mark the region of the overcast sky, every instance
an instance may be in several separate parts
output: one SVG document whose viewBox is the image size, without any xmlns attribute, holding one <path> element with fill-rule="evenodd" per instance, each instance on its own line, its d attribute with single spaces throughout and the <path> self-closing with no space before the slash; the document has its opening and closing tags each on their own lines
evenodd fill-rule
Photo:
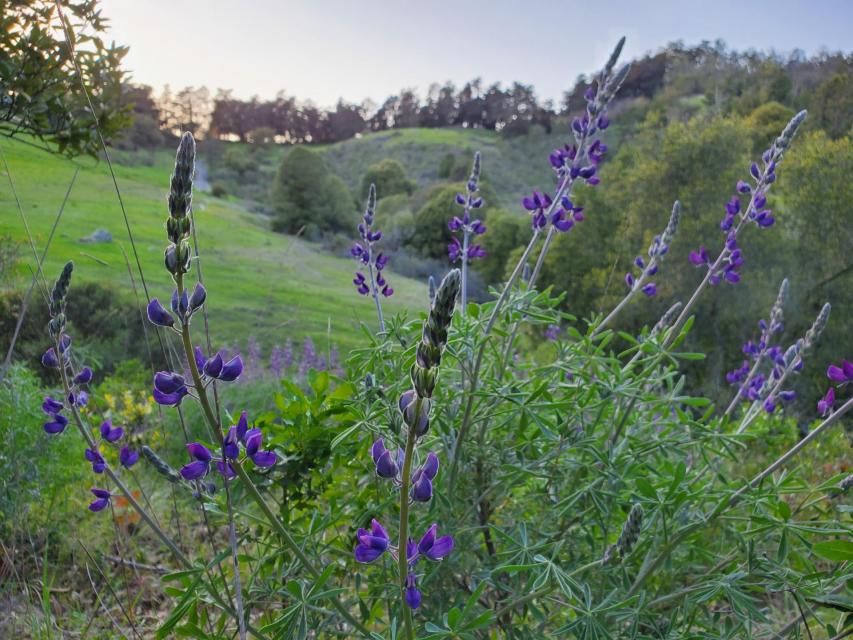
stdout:
<svg viewBox="0 0 853 640">
<path fill-rule="evenodd" d="M 637 56 L 679 39 L 689 44 L 721 38 L 732 48 L 790 51 L 796 47 L 811 55 L 823 48 L 849 53 L 853 47 L 853 0 L 702 0 L 603 0 L 582 2 L 574 0 L 313 0 L 101 0 L 102 13 L 111 20 L 112 38 L 131 49 L 125 61 L 135 82 L 153 85 L 158 92 L 166 82 L 174 88 L 191 85 L 233 89 L 237 97 L 272 97 L 280 90 L 323 106 L 332 106 L 339 97 L 356 103 L 368 97 L 377 102 L 407 86 L 423 95 L 430 83 L 450 80 L 459 85 L 479 75 L 487 83 L 520 81 L 534 85 L 540 98 L 558 99 L 580 74 L 597 70 L 620 35 L 627 36 L 625 58 Z"/>
</svg>

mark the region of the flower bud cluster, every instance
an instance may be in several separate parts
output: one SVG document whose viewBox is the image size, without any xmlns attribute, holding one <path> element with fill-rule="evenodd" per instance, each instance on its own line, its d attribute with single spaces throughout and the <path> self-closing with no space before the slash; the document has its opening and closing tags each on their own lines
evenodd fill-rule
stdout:
<svg viewBox="0 0 853 640">
<path fill-rule="evenodd" d="M 192 252 L 189 240 L 192 228 L 192 220 L 190 216 L 192 205 L 192 190 L 196 148 L 195 140 L 190 132 L 185 132 L 181 138 L 176 156 L 175 166 L 170 183 L 170 192 L 168 198 L 169 217 L 166 222 L 167 235 L 170 242 L 165 251 L 164 258 L 166 268 L 174 278 L 189 272 Z"/>
<path fill-rule="evenodd" d="M 457 193 L 454 200 L 458 205 L 463 207 L 462 217 L 455 216 L 448 222 L 448 227 L 451 232 L 462 231 L 463 239 L 461 243 L 455 235 L 448 245 L 449 262 L 454 263 L 461 259 L 468 261 L 485 257 L 487 252 L 478 244 L 469 244 L 470 235 L 481 235 L 486 232 L 486 228 L 480 219 L 472 219 L 470 211 L 482 208 L 484 201 L 478 194 L 481 169 L 481 157 L 480 152 L 476 152 L 474 157 L 471 174 L 467 182 L 465 194 Z"/>
<path fill-rule="evenodd" d="M 644 510 L 640 504 L 634 504 L 615 544 L 610 545 L 606 550 L 602 559 L 602 564 L 607 565 L 617 559 L 623 560 L 632 550 L 639 538 L 644 517 Z"/>
<path fill-rule="evenodd" d="M 704 246 L 690 253 L 689 259 L 697 267 L 704 266 L 710 270 L 709 282 L 715 286 L 724 280 L 730 283 L 740 282 L 740 274 L 735 270 L 743 264 L 742 252 L 737 246 L 737 237 L 744 224 L 753 223 L 760 228 L 769 228 L 776 223 L 771 209 L 765 208 L 767 203 L 767 193 L 777 178 L 776 170 L 792 140 L 807 115 L 806 111 L 800 111 L 788 124 L 782 133 L 762 155 L 762 166 L 753 161 L 749 169 L 750 181 L 739 180 L 736 185 L 735 192 L 725 206 L 725 213 L 719 227 L 726 235 L 726 244 L 718 259 L 712 262 Z M 742 207 L 741 196 L 751 196 L 746 208 Z"/>
<path fill-rule="evenodd" d="M 376 204 L 376 187 L 371 183 L 369 190 L 367 204 L 361 223 L 357 226 L 362 241 L 354 244 L 350 251 L 351 255 L 362 263 L 369 271 L 369 278 L 361 271 L 356 271 L 353 283 L 361 295 L 373 294 L 375 297 L 379 291 L 386 297 L 392 296 L 394 292 L 386 280 L 382 272 L 388 262 L 388 256 L 381 253 L 375 253 L 375 245 L 382 237 L 382 232 L 373 228 Z"/>
<path fill-rule="evenodd" d="M 401 395 L 398 406 L 408 431 L 407 436 L 408 450 L 414 456 L 416 441 L 428 432 L 430 408 L 438 370 L 461 284 L 461 273 L 455 268 L 443 279 L 435 293 L 429 315 L 423 326 L 422 338 L 417 348 L 416 360 L 411 370 L 412 388 Z M 357 533 L 357 541 L 354 551 L 355 560 L 362 563 L 372 562 L 388 551 L 400 562 L 400 553 L 406 553 L 406 574 L 400 576 L 404 583 L 403 598 L 410 609 L 417 609 L 421 602 L 421 593 L 417 585 L 416 566 L 421 557 L 437 562 L 451 553 L 455 540 L 449 535 L 437 537 L 437 524 L 432 524 L 417 543 L 409 536 L 405 550 L 393 546 L 386 530 L 377 520 L 373 518 L 370 530 L 360 528 Z M 401 475 L 411 467 L 411 460 L 406 460 L 406 452 L 399 448 L 392 451 L 386 447 L 384 438 L 379 438 L 372 444 L 371 453 L 377 477 L 391 480 L 397 486 L 409 486 L 409 495 L 401 495 L 401 501 L 429 502 L 433 495 L 433 483 L 439 471 L 439 457 L 433 452 L 429 452 L 423 461 L 407 479 Z"/>
</svg>

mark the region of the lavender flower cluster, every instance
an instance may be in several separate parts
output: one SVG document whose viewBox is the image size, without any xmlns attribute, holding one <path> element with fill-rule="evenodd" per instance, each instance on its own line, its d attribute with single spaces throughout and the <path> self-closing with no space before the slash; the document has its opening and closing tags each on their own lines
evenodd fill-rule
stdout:
<svg viewBox="0 0 853 640">
<path fill-rule="evenodd" d="M 72 338 L 66 331 L 66 320 L 65 311 L 67 295 L 73 270 L 73 263 L 68 261 L 51 291 L 49 312 L 51 319 L 47 327 L 56 346 L 51 347 L 43 354 L 41 361 L 44 366 L 59 371 L 65 391 L 64 401 L 46 395 L 41 408 L 48 418 L 42 427 L 50 436 L 63 433 L 70 420 L 62 412 L 67 408 L 77 417 L 76 410 L 88 404 L 89 394 L 86 389 L 93 379 L 93 371 L 88 365 L 75 372 L 71 348 Z M 103 474 L 108 465 L 101 451 L 101 445 L 115 445 L 125 434 L 124 427 L 114 427 L 110 420 L 104 420 L 99 427 L 100 441 L 91 440 L 84 453 L 95 474 Z M 112 494 L 110 490 L 94 487 L 90 491 L 97 497 L 88 507 L 92 512 L 100 511 L 108 505 Z M 121 446 L 118 455 L 119 463 L 126 468 L 132 467 L 139 460 L 139 453 L 126 445 Z"/>
<path fill-rule="evenodd" d="M 361 271 L 356 271 L 353 283 L 360 294 L 365 295 L 372 294 L 375 298 L 379 292 L 386 297 L 392 296 L 394 291 L 387 282 L 382 273 L 388 262 L 388 256 L 375 252 L 375 245 L 382 237 L 382 231 L 373 228 L 376 203 L 376 187 L 371 183 L 364 215 L 357 228 L 362 241 L 354 244 L 351 249 L 351 255 L 362 263 L 368 270 L 368 277 Z"/>
<path fill-rule="evenodd" d="M 471 211 L 480 209 L 484 204 L 483 198 L 478 194 L 481 169 L 481 156 L 478 151 L 474 157 L 471 173 L 466 185 L 466 194 L 458 193 L 455 197 L 455 202 L 463 208 L 462 217 L 454 216 L 448 223 L 449 230 L 454 233 L 462 231 L 462 242 L 454 235 L 448 246 L 448 253 L 451 264 L 455 263 L 460 260 L 467 262 L 487 256 L 485 250 L 478 244 L 470 244 L 470 237 L 484 234 L 487 229 L 480 219 L 472 219 Z"/>
<path fill-rule="evenodd" d="M 689 260 L 695 267 L 705 267 L 707 271 L 706 277 L 712 286 L 724 281 L 731 283 L 738 283 L 741 277 L 739 271 L 744 263 L 742 251 L 738 246 L 738 235 L 746 224 L 753 223 L 759 228 L 765 229 L 774 225 L 775 219 L 770 209 L 766 208 L 768 191 L 776 180 L 776 170 L 793 138 L 806 116 L 806 111 L 801 111 L 789 123 L 781 134 L 762 155 L 762 166 L 755 162 L 750 165 L 749 173 L 753 184 L 743 180 L 738 181 L 735 188 L 736 192 L 726 204 L 724 216 L 719 226 L 726 235 L 724 247 L 716 260 L 712 261 L 707 249 L 703 246 L 689 254 Z M 751 197 L 746 207 L 742 206 L 741 197 L 747 195 Z"/>
<path fill-rule="evenodd" d="M 410 374 L 413 387 L 399 396 L 398 408 L 406 428 L 406 448 L 387 449 L 384 438 L 377 439 L 370 449 L 377 476 L 392 482 L 400 491 L 400 543 L 394 547 L 386 530 L 376 518 L 371 521 L 370 529 L 359 528 L 354 553 L 357 562 L 370 563 L 388 551 L 398 563 L 402 596 L 409 609 L 416 609 L 420 606 L 422 597 L 417 585 L 416 567 L 420 559 L 439 561 L 451 553 L 454 545 L 453 537 L 449 535 L 437 537 L 437 524 L 432 524 L 416 543 L 408 534 L 408 513 L 409 501 L 424 503 L 429 502 L 433 495 L 433 482 L 439 472 L 439 458 L 435 452 L 429 452 L 422 463 L 412 472 L 417 441 L 428 433 L 430 422 L 430 410 L 439 367 L 455 305 L 461 286 L 460 270 L 453 270 L 444 279 L 438 288 L 428 317 L 423 328 L 423 333 Z"/>
<path fill-rule="evenodd" d="M 853 382 L 853 364 L 844 358 L 838 366 L 834 364 L 829 366 L 826 373 L 827 378 L 840 389 Z M 836 387 L 830 386 L 825 394 L 819 401 L 817 405 L 817 411 L 822 416 L 826 416 L 831 413 L 836 401 Z"/>
<path fill-rule="evenodd" d="M 601 139 L 593 137 L 608 128 L 610 121 L 607 115 L 607 106 L 618 90 L 627 75 L 629 67 L 624 65 L 617 73 L 613 72 L 624 43 L 624 37 L 619 42 L 601 73 L 585 93 L 586 107 L 584 115 L 573 119 L 571 126 L 575 141 L 553 151 L 549 156 L 549 161 L 556 175 L 560 207 L 554 206 L 554 200 L 549 194 L 536 191 L 530 196 L 522 199 L 522 206 L 530 213 L 533 230 L 542 229 L 550 222 L 555 231 L 568 232 L 575 224 L 584 221 L 583 207 L 576 206 L 568 195 L 560 195 L 578 179 L 591 187 L 600 184 L 598 169 L 607 151 L 607 146 Z M 587 146 L 588 140 L 593 138 L 592 142 Z"/>
<path fill-rule="evenodd" d="M 662 233 L 655 236 L 647 251 L 648 262 L 641 256 L 636 257 L 633 264 L 637 271 L 636 274 L 631 272 L 626 273 L 624 280 L 630 291 L 634 292 L 638 289 L 649 298 L 657 295 L 657 286 L 655 282 L 645 282 L 646 278 L 654 276 L 658 273 L 660 263 L 669 250 L 671 244 L 677 231 L 681 215 L 681 207 L 680 202 L 676 201 L 673 206 L 667 225 Z"/>
</svg>

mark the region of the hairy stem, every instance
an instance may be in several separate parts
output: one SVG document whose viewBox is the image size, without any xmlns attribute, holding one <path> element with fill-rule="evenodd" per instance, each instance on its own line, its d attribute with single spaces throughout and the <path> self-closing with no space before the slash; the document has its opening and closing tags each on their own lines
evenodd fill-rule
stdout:
<svg viewBox="0 0 853 640">
<path fill-rule="evenodd" d="M 416 439 L 410 427 L 407 434 L 405 453 L 401 474 L 400 503 L 399 537 L 398 548 L 398 567 L 401 602 L 406 636 L 408 640 L 414 640 L 414 632 L 411 612 L 405 601 L 405 596 L 408 571 L 408 559 L 407 555 L 408 539 L 409 492 L 411 477 L 411 470 Z M 414 415 L 420 417 L 422 400 L 418 395 L 415 407 Z"/>
<path fill-rule="evenodd" d="M 461 447 L 470 425 L 471 414 L 473 406 L 474 398 L 478 383 L 478 378 L 486 346 L 486 340 L 493 328 L 512 287 L 519 276 L 521 271 L 538 239 L 540 229 L 535 229 L 529 242 L 503 289 L 488 320 L 481 339 L 482 341 L 477 353 L 468 388 L 466 405 L 459 431 L 453 449 L 449 479 L 449 490 L 452 495 L 457 475 L 458 463 L 461 453 Z"/>
</svg>

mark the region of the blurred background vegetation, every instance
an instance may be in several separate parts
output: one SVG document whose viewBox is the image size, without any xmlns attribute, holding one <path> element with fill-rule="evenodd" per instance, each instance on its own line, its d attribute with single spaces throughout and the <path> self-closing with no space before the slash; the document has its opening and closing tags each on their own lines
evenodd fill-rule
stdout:
<svg viewBox="0 0 853 640">
<path fill-rule="evenodd" d="M 571 140 L 569 122 L 582 111 L 590 77 L 579 77 L 560 104 L 539 101 L 531 85 L 434 84 L 424 97 L 405 89 L 376 105 L 339 103 L 327 111 L 292 96 L 246 100 L 198 86 L 159 92 L 130 82 L 120 65 L 123 49 L 103 45 L 92 3 L 80 3 L 70 20 L 90 28 L 80 40 L 84 75 L 112 157 L 150 292 L 162 297 L 169 289 L 160 266 L 165 197 L 177 134 L 189 129 L 200 139 L 195 207 L 215 343 L 250 355 L 246 381 L 222 400 L 229 411 L 244 408 L 277 426 L 294 459 L 283 480 L 297 497 L 312 483 L 321 484 L 329 434 L 299 441 L 323 409 L 329 381 L 311 370 L 341 373 L 340 351 L 362 343 L 360 322 L 373 322 L 370 302 L 357 296 L 350 282 L 355 264 L 347 258 L 368 184 L 378 187 L 377 225 L 384 231 L 382 250 L 390 255 L 391 312 L 419 312 L 426 304 L 426 277 L 447 271 L 447 219 L 459 212 L 452 199 L 467 178 L 474 151 L 482 152 L 486 259 L 475 262 L 470 294 L 480 301 L 503 279 L 529 237 L 529 219 L 518 203 L 529 191 L 554 189 L 547 153 Z M 689 368 L 688 389 L 718 402 L 731 397 L 723 375 L 741 363 L 740 344 L 755 336 L 784 276 L 791 280 L 791 299 L 785 310 L 785 345 L 802 335 L 826 300 L 834 306 L 828 328 L 800 378 L 790 423 L 811 421 L 827 362 L 853 354 L 853 55 L 825 52 L 811 57 L 732 50 L 721 42 L 673 43 L 637 59 L 612 110 L 600 186 L 578 190 L 575 204 L 585 206 L 586 221 L 556 239 L 539 282 L 565 294 L 562 309 L 583 319 L 610 309 L 625 293 L 621 277 L 665 224 L 675 198 L 683 204 L 682 226 L 658 277 L 658 297 L 634 303 L 619 321 L 629 333 L 654 322 L 674 300 L 685 300 L 702 276 L 686 260 L 691 248 L 720 245 L 719 221 L 736 182 L 798 109 L 809 108 L 809 119 L 781 168 L 769 202 L 778 221 L 774 228 L 742 238 L 746 261 L 741 284 L 721 287 L 702 298 L 686 349 L 709 354 Z M 97 371 L 96 410 L 126 424 L 141 443 L 156 444 L 175 462 L 183 457 L 182 441 L 170 439 L 149 396 L 150 369 L 164 366 L 139 321 L 143 282 L 129 276 L 134 259 L 110 178 L 61 36 L 43 27 L 55 21 L 47 3 L 32 2 L 0 15 L 0 70 L 2 178 L 0 194 L 0 357 L 17 338 L 0 387 L 0 536 L 5 545 L 0 581 L 38 579 L 47 610 L 32 614 L 35 629 L 55 606 L 75 610 L 75 602 L 51 603 L 49 565 L 81 562 L 81 549 L 62 540 L 85 505 L 87 470 L 82 464 L 82 443 L 48 450 L 38 406 L 51 385 L 36 364 L 44 345 L 46 309 L 36 289 L 19 332 L 17 327 L 35 266 L 21 216 L 26 218 L 40 253 L 74 174 L 79 170 L 44 265 L 49 279 L 69 257 L 78 262 L 69 316 L 75 343 Z M 104 535 L 105 519 L 80 535 L 92 546 Z M 168 513 L 175 498 L 164 488 L 150 497 Z M 525 338 L 534 349 L 544 338 L 528 326 Z M 187 432 L 197 434 L 201 422 L 189 411 Z M 829 464 L 831 454 L 821 448 L 814 464 Z M 32 559 L 18 565 L 18 552 Z"/>
</svg>

